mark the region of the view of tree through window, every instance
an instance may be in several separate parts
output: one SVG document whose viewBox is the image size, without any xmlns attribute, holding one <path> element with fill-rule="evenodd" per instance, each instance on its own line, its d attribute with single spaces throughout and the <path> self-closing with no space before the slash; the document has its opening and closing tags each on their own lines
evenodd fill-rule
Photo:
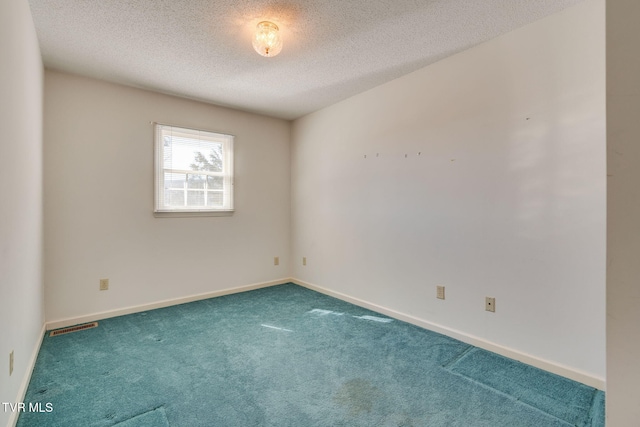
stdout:
<svg viewBox="0 0 640 427">
<path fill-rule="evenodd" d="M 222 172 L 222 146 L 217 144 L 211 151 L 207 158 L 202 152 L 195 152 L 194 163 L 191 163 L 191 169 L 195 171 L 203 171 Z"/>
</svg>

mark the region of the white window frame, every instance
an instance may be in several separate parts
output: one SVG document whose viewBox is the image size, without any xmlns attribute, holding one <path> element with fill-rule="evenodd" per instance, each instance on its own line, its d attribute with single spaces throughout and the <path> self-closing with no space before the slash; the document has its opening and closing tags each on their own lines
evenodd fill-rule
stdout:
<svg viewBox="0 0 640 427">
<path fill-rule="evenodd" d="M 154 187 L 154 216 L 159 217 L 221 216 L 232 215 L 234 211 L 233 194 L 233 160 L 234 136 L 232 135 L 170 125 L 154 123 L 154 168 L 155 172 Z M 186 137 L 193 137 L 194 133 L 198 133 L 198 139 L 207 140 L 222 145 L 223 161 L 222 172 L 201 171 L 174 169 L 164 169 L 164 147 L 163 134 L 166 130 L 174 135 Z M 184 174 L 192 174 L 223 177 L 223 201 L 222 208 L 212 207 L 166 206 L 164 200 L 164 180 L 165 172 L 170 172 Z M 188 189 L 185 184 L 185 201 L 187 200 L 186 191 L 204 191 L 205 199 L 209 191 L 206 180 L 204 190 L 196 190 Z"/>
</svg>

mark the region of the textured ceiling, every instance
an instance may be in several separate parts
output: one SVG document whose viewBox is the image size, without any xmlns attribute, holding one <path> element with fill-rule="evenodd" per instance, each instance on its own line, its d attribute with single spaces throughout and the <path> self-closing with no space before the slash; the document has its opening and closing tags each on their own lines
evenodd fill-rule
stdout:
<svg viewBox="0 0 640 427">
<path fill-rule="evenodd" d="M 304 0 L 298 1 L 200 0 L 29 0 L 46 67 L 286 119 L 296 118 L 413 71 L 477 44 L 571 6 L 582 0 Z M 262 20 L 271 20 L 280 26 L 284 41 L 283 53 L 273 58 L 260 57 L 252 48 L 251 37 L 257 23 Z"/>
</svg>

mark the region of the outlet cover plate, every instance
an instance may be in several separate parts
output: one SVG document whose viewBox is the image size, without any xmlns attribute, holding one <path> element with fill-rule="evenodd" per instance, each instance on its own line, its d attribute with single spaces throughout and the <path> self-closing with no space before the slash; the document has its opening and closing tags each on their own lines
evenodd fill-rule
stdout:
<svg viewBox="0 0 640 427">
<path fill-rule="evenodd" d="M 100 288 L 98 288 L 102 291 L 108 290 L 109 288 L 109 279 L 100 279 Z"/>
<path fill-rule="evenodd" d="M 485 306 L 485 310 L 491 312 L 495 312 L 495 298 L 493 297 L 486 297 Z"/>
<path fill-rule="evenodd" d="M 10 353 L 9 358 L 9 375 L 11 376 L 13 372 L 14 368 L 14 353 L 13 349 Z"/>
<path fill-rule="evenodd" d="M 440 299 L 444 300 L 445 298 L 445 287 L 440 285 L 437 285 L 437 298 Z"/>
<path fill-rule="evenodd" d="M 279 265 L 279 257 L 274 257 L 274 265 L 277 266 Z"/>
</svg>

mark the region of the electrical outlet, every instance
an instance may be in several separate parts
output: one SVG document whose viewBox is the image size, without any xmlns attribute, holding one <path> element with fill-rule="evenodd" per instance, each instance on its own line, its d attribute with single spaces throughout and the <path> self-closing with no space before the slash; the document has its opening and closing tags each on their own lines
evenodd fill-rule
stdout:
<svg viewBox="0 0 640 427">
<path fill-rule="evenodd" d="M 13 372 L 14 368 L 14 353 L 13 349 L 10 353 L 9 358 L 9 375 L 11 376 Z"/>
<path fill-rule="evenodd" d="M 274 265 L 277 266 L 279 265 L 279 257 L 274 257 Z"/>
<path fill-rule="evenodd" d="M 493 297 L 486 297 L 485 306 L 485 310 L 491 312 L 495 312 L 495 298 Z"/>
<path fill-rule="evenodd" d="M 100 288 L 98 288 L 102 291 L 108 290 L 109 288 L 109 279 L 100 279 Z"/>
<path fill-rule="evenodd" d="M 305 266 L 307 265 L 307 259 L 308 258 L 304 257 L 302 259 L 302 265 Z"/>
<path fill-rule="evenodd" d="M 445 287 L 440 285 L 437 285 L 437 298 L 440 299 L 444 300 L 445 298 Z"/>
</svg>

